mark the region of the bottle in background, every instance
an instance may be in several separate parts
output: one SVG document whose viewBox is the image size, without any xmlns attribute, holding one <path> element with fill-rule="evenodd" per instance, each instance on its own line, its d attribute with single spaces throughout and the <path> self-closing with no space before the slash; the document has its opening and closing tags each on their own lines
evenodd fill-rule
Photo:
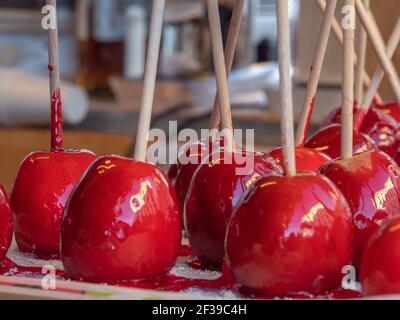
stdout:
<svg viewBox="0 0 400 320">
<path fill-rule="evenodd" d="M 77 35 L 79 40 L 80 72 L 78 78 L 78 82 L 86 88 L 90 93 L 99 95 L 110 94 L 110 90 L 108 81 L 110 76 L 123 74 L 124 56 L 124 18 L 125 0 L 79 0 L 76 8 L 77 16 Z"/>
</svg>

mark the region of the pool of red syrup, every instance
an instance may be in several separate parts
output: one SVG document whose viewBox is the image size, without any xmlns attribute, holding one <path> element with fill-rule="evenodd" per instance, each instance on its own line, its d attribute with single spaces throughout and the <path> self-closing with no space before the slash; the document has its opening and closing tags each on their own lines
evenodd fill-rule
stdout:
<svg viewBox="0 0 400 320">
<path fill-rule="evenodd" d="M 245 297 L 255 299 L 274 299 L 278 297 L 254 295 L 248 293 L 244 290 L 240 290 L 224 267 L 221 276 L 215 280 L 197 279 L 192 279 L 175 275 L 170 273 L 164 276 L 153 279 L 140 280 L 136 280 L 128 282 L 108 283 L 110 285 L 114 285 L 123 287 L 166 291 L 179 292 L 194 288 L 205 290 L 230 290 L 240 294 Z M 29 276 L 33 278 L 39 278 L 43 276 L 42 267 L 28 267 L 18 265 L 8 258 L 6 258 L 0 264 L 0 275 L 13 276 Z M 304 299 L 343 299 L 356 298 L 361 296 L 360 292 L 356 291 L 342 289 L 340 288 L 324 295 L 318 296 L 314 296 L 306 294 L 297 294 L 281 298 Z M 180 252 L 180 257 L 191 257 L 188 260 L 188 267 L 198 270 L 210 271 L 211 267 L 195 256 L 191 250 L 187 245 L 182 245 Z M 68 279 L 64 271 L 57 270 L 56 274 L 61 279 Z M 211 271 L 216 271 L 213 267 Z"/>
</svg>

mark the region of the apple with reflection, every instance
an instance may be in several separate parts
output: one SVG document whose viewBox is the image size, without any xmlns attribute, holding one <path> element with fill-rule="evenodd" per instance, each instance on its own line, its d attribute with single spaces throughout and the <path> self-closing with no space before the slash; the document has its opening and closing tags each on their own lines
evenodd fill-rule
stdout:
<svg viewBox="0 0 400 320">
<path fill-rule="evenodd" d="M 395 102 L 390 102 L 383 104 L 374 106 L 377 107 L 375 108 L 382 110 L 385 114 L 389 115 L 393 118 L 399 123 L 400 121 L 400 106 Z"/>
<path fill-rule="evenodd" d="M 63 211 L 70 195 L 76 184 L 95 157 L 94 153 L 84 150 L 64 150 L 62 151 L 43 151 L 33 152 L 24 159 L 19 169 L 11 192 L 10 201 L 14 218 L 15 230 L 15 236 L 19 249 L 23 252 L 29 252 L 46 259 L 59 257 L 59 248 L 60 228 Z"/>
<path fill-rule="evenodd" d="M 235 207 L 244 193 L 260 177 L 268 175 L 282 175 L 282 168 L 270 157 L 263 154 L 240 150 L 236 150 L 232 153 L 224 150 L 211 154 L 209 159 L 201 164 L 193 177 L 185 202 L 184 211 L 185 228 L 191 248 L 203 259 L 215 265 L 221 265 L 224 255 L 224 241 L 227 224 Z"/>
<path fill-rule="evenodd" d="M 331 160 L 329 156 L 323 153 L 313 149 L 301 147 L 295 147 L 295 158 L 297 170 L 302 171 L 317 171 L 322 165 Z M 277 163 L 283 166 L 283 152 L 282 146 L 274 149 L 268 154 L 277 161 Z"/>
<path fill-rule="evenodd" d="M 333 162 L 329 162 L 320 169 L 320 173 L 324 175 L 334 183 L 343 194 L 348 202 L 352 212 L 352 217 L 355 229 L 355 263 L 358 264 L 366 244 L 372 233 L 382 224 L 388 220 L 400 214 L 400 169 L 391 157 L 379 150 L 375 150 L 355 155 L 351 158 L 346 160 L 339 159 Z"/>
<path fill-rule="evenodd" d="M 111 281 L 124 281 L 151 278 L 165 274 L 174 266 L 180 245 L 182 224 L 179 203 L 172 185 L 167 176 L 159 168 L 150 164 L 116 156 L 105 156 L 97 159 L 90 167 L 73 192 L 64 212 L 61 231 L 61 258 L 68 276 L 74 279 L 96 282 Z"/>
<path fill-rule="evenodd" d="M 341 125 L 337 124 L 333 124 L 319 130 L 313 135 L 309 138 L 305 145 L 305 147 L 317 150 L 326 154 L 333 159 L 339 158 L 341 155 Z M 367 136 L 363 133 L 359 132 L 354 132 L 353 137 L 353 154 L 359 153 L 370 150 L 375 149 L 376 147 L 373 141 Z"/>
<path fill-rule="evenodd" d="M 400 256 L 400 216 L 386 223 L 373 233 L 367 244 L 361 261 L 360 270 L 360 277 L 363 295 L 400 294 L 400 270 L 399 266 Z"/>
<path fill-rule="evenodd" d="M 243 289 L 253 293 L 271 296 L 285 296 L 298 293 L 320 294 L 340 286 L 342 276 L 341 269 L 352 261 L 353 229 L 350 210 L 346 201 L 336 186 L 324 176 L 309 172 L 291 176 L 270 176 L 259 179 L 236 207 L 228 227 L 226 239 L 226 257 L 228 266 L 236 280 Z"/>
<path fill-rule="evenodd" d="M 192 143 L 185 144 L 180 148 L 180 152 L 178 156 L 177 164 L 172 164 L 168 172 L 168 176 L 171 180 L 173 184 L 182 208 L 183 208 L 185 199 L 192 179 L 194 174 L 201 162 L 214 152 L 218 151 L 223 145 L 223 138 L 215 140 L 209 138 L 205 138 Z"/>
</svg>

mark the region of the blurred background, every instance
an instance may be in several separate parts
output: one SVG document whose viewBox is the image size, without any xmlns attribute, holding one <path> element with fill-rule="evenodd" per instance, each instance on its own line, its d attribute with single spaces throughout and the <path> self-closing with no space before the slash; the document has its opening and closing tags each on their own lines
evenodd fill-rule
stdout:
<svg viewBox="0 0 400 320">
<path fill-rule="evenodd" d="M 67 146 L 87 148 L 99 154 L 110 153 L 129 155 L 134 145 L 146 52 L 147 30 L 152 1 L 136 0 L 58 0 L 58 9 L 62 87 Z M 41 10 L 44 0 L 0 0 L 0 148 L 1 152 L 0 181 L 9 189 L 20 161 L 30 151 L 49 148 L 49 98 L 47 66 L 47 35 L 41 28 Z M 210 41 L 205 4 L 203 0 L 167 0 L 158 79 L 152 127 L 168 130 L 168 121 L 177 120 L 179 128 L 206 128 L 215 92 Z M 276 25 L 274 0 L 248 0 L 230 83 L 230 89 L 235 127 L 256 129 L 256 146 L 264 150 L 280 144 L 278 87 L 279 79 L 276 61 Z M 299 114 L 322 16 L 313 0 L 290 0 L 290 14 L 292 34 L 295 119 Z M 340 105 L 341 49 L 336 39 L 332 34 L 317 96 L 312 130 L 316 129 L 320 121 L 334 108 Z M 396 0 L 371 0 L 371 7 L 385 40 L 389 38 L 400 11 L 400 2 Z M 228 30 L 234 0 L 219 1 L 222 28 L 225 38 Z M 369 74 L 376 68 L 377 60 L 370 45 L 367 60 Z M 392 91 L 385 80 L 379 90 L 384 99 L 392 99 Z M 400 58 L 398 50 L 394 58 L 395 66 L 399 65 Z M 336 15 L 340 19 L 340 9 Z"/>
</svg>

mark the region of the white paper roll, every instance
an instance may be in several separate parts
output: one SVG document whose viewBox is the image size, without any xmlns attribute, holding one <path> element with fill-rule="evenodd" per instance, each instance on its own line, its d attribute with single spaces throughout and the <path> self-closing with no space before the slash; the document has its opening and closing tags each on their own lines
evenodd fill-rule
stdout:
<svg viewBox="0 0 400 320">
<path fill-rule="evenodd" d="M 39 125 L 49 123 L 50 117 L 50 109 L 49 82 L 47 77 L 42 77 L 13 69 L 5 68 L 0 68 L 0 124 L 5 125 Z M 66 124 L 76 125 L 83 121 L 87 115 L 88 111 L 88 95 L 79 87 L 70 83 L 62 82 L 61 86 L 61 90 L 63 106 L 63 119 Z"/>
</svg>

